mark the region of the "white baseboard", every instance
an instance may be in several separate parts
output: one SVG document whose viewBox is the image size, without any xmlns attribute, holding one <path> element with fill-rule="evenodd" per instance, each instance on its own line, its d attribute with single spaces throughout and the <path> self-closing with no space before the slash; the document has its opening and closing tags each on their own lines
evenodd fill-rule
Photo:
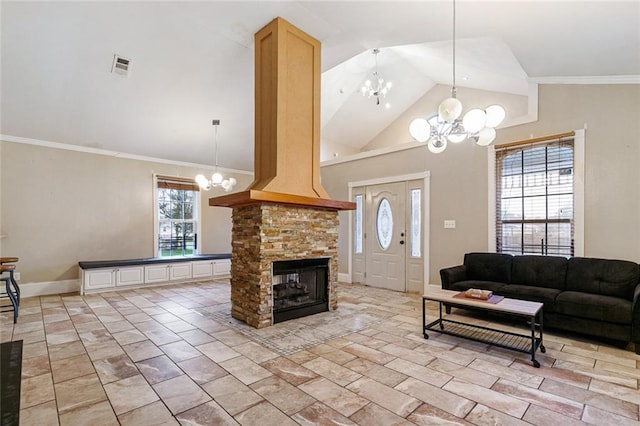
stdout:
<svg viewBox="0 0 640 426">
<path fill-rule="evenodd" d="M 74 279 L 72 280 L 50 281 L 44 282 L 18 283 L 20 288 L 21 298 L 60 294 L 79 292 L 80 288 L 80 279 Z"/>
<path fill-rule="evenodd" d="M 338 280 L 339 282 L 352 283 L 350 274 L 344 273 L 338 273 Z"/>
</svg>

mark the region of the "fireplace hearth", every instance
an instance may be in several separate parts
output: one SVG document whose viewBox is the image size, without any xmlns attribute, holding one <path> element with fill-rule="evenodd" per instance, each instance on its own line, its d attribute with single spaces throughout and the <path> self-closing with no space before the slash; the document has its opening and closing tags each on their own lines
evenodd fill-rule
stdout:
<svg viewBox="0 0 640 426">
<path fill-rule="evenodd" d="M 329 258 L 308 259 L 273 262 L 272 266 L 273 322 L 275 323 L 327 311 L 329 307 L 328 300 L 328 276 Z"/>
</svg>

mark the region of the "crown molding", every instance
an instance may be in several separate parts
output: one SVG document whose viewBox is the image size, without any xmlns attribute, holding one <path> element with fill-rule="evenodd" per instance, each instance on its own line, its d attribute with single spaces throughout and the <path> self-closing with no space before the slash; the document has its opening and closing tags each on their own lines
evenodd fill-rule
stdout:
<svg viewBox="0 0 640 426">
<path fill-rule="evenodd" d="M 544 77 L 534 77 L 528 78 L 530 82 L 541 84 L 640 84 L 640 75 L 614 75 L 612 76 L 566 76 Z"/>
<path fill-rule="evenodd" d="M 0 134 L 0 141 L 39 146 L 50 148 L 93 154 L 132 160 L 142 161 L 203 169 L 214 170 L 216 167 L 206 164 L 193 163 L 139 155 L 90 147 L 62 143 L 36 139 Z M 253 172 L 243 170 L 231 169 L 218 166 L 218 170 L 223 172 L 249 175 L 253 175 Z"/>
</svg>

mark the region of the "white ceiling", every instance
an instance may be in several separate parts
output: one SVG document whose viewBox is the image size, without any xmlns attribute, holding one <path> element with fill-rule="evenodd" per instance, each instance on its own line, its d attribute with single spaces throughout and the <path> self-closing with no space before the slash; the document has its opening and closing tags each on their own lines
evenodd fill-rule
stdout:
<svg viewBox="0 0 640 426">
<path fill-rule="evenodd" d="M 253 34 L 278 15 L 322 41 L 322 138 L 356 148 L 362 147 L 437 84 L 451 85 L 451 1 L 385 1 L 121 2 L 1 2 L 2 30 L 1 131 L 2 135 L 78 145 L 159 158 L 205 164 L 213 163 L 213 118 L 222 120 L 218 133 L 220 166 L 234 169 L 253 170 Z M 457 0 L 457 85 L 523 95 L 529 81 L 588 81 L 595 76 L 602 82 L 640 76 L 640 1 L 485 1 Z M 379 73 L 394 83 L 386 109 L 356 92 L 374 67 L 371 48 L 380 47 Z M 131 59 L 131 72 L 126 78 L 110 73 L 114 53 Z"/>
</svg>

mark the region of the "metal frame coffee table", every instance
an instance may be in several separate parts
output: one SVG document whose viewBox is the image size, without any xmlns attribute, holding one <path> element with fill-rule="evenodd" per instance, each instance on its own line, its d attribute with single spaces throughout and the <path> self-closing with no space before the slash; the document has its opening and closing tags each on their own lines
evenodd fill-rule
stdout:
<svg viewBox="0 0 640 426">
<path fill-rule="evenodd" d="M 531 353 L 531 360 L 534 367 L 539 368 L 540 364 L 535 358 L 536 349 L 543 353 L 547 352 L 543 343 L 543 303 L 505 298 L 497 303 L 490 303 L 486 301 L 470 298 L 455 298 L 459 291 L 444 290 L 434 285 L 428 285 L 422 302 L 423 334 L 425 339 L 429 338 L 427 331 L 435 331 L 440 333 L 468 339 L 524 353 Z M 479 311 L 503 313 L 518 318 L 524 318 L 531 324 L 531 331 L 530 335 L 514 333 L 506 331 L 447 319 L 443 317 L 443 305 Z M 426 301 L 434 301 L 439 303 L 439 318 L 426 324 Z"/>
</svg>

